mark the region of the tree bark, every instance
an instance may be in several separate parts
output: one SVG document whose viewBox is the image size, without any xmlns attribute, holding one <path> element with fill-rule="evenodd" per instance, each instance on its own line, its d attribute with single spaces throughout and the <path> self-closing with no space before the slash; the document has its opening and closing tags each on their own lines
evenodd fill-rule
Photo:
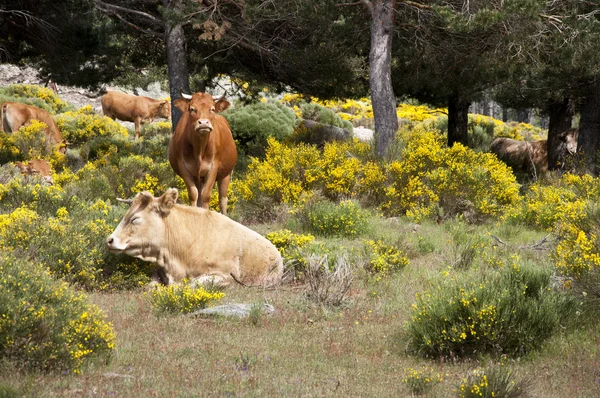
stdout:
<svg viewBox="0 0 600 398">
<path fill-rule="evenodd" d="M 167 53 L 168 73 L 170 89 L 169 89 L 172 107 L 171 111 L 172 121 L 172 131 L 174 131 L 181 116 L 181 111 L 173 105 L 173 101 L 180 97 L 180 90 L 190 94 L 189 77 L 186 54 L 186 41 L 184 31 L 182 25 L 178 24 L 174 26 L 167 25 L 165 28 L 165 44 Z"/>
<path fill-rule="evenodd" d="M 460 96 L 460 94 L 456 92 L 449 96 L 448 111 L 448 146 L 452 147 L 457 141 L 465 146 L 468 146 L 468 110 L 470 103 Z"/>
<path fill-rule="evenodd" d="M 508 120 L 508 109 L 506 108 L 502 108 L 502 120 L 505 124 Z"/>
<path fill-rule="evenodd" d="M 567 97 L 561 102 L 557 102 L 548 106 L 547 110 L 549 115 L 548 136 L 547 144 L 548 152 L 548 170 L 554 170 L 562 168 L 567 152 L 559 137 L 560 134 L 570 129 L 572 124 L 573 114 L 573 108 L 572 103 Z"/>
<path fill-rule="evenodd" d="M 370 85 L 375 124 L 375 132 L 376 140 L 375 144 L 376 154 L 380 157 L 384 156 L 398 129 L 398 121 L 396 111 L 396 99 L 392 88 L 391 71 L 391 56 L 394 19 L 394 0 L 374 0 L 365 2 L 371 12 L 371 42 L 369 58 L 370 68 Z"/>
<path fill-rule="evenodd" d="M 590 84 L 588 92 L 582 105 L 578 141 L 578 150 L 577 154 L 579 159 L 583 160 L 582 165 L 586 167 L 586 171 L 594 175 L 598 175 L 598 167 L 597 163 L 598 157 L 598 151 L 600 148 L 600 80 Z"/>
<path fill-rule="evenodd" d="M 524 123 L 529 123 L 529 110 L 527 109 L 517 109 L 516 112 L 516 116 L 517 122 Z"/>
</svg>

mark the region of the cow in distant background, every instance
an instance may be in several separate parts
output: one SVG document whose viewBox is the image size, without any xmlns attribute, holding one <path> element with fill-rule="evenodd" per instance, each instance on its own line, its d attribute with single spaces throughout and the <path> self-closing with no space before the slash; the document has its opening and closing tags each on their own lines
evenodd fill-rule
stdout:
<svg viewBox="0 0 600 398">
<path fill-rule="evenodd" d="M 548 149 L 547 140 L 530 142 L 522 141 L 502 137 L 494 139 L 490 148 L 491 152 L 494 153 L 517 173 L 526 173 L 536 176 L 548 170 Z M 565 153 L 563 155 L 576 153 L 577 149 L 578 129 L 574 128 L 564 132 L 559 135 L 559 145 L 565 147 L 559 151 Z"/>
<path fill-rule="evenodd" d="M 104 115 L 112 119 L 118 119 L 124 121 L 134 122 L 135 126 L 135 139 L 139 139 L 141 127 L 142 124 L 148 123 L 158 117 L 168 119 L 171 117 L 171 106 L 168 100 L 157 100 L 149 97 L 130 95 L 125 93 L 114 91 L 110 91 L 102 96 L 101 102 Z"/>
<path fill-rule="evenodd" d="M 49 112 L 35 106 L 14 102 L 5 102 L 1 104 L 0 113 L 0 118 L 2 122 L 1 127 L 7 133 L 12 133 L 18 131 L 22 126 L 29 125 L 32 120 L 37 120 L 46 124 L 45 133 L 51 144 L 58 146 L 58 151 L 64 154 L 66 151 L 67 142 L 62 137 L 56 123 Z"/>
<path fill-rule="evenodd" d="M 106 240 L 107 249 L 116 255 L 121 253 L 155 263 L 159 266 L 154 273 L 152 278 L 153 282 L 167 285 L 180 282 L 184 279 L 191 279 L 194 284 L 214 283 L 220 285 L 228 285 L 235 280 L 245 285 L 258 285 L 267 286 L 280 281 L 283 273 L 283 263 L 281 255 L 275 246 L 263 236 L 221 214 L 200 208 L 176 204 L 178 193 L 177 189 L 171 187 L 162 196 L 155 198 L 148 192 L 139 192 L 131 202 L 131 206 L 115 230 Z"/>
<path fill-rule="evenodd" d="M 230 106 L 229 102 L 222 98 L 215 101 L 210 94 L 202 93 L 195 93 L 194 95 L 175 100 L 174 105 L 183 112 L 182 116 L 169 143 L 168 153 L 169 161 L 173 169 L 184 181 L 187 187 L 191 205 L 208 209 L 210 199 L 213 186 L 217 181 L 219 200 L 220 213 L 227 214 L 227 192 L 233 169 L 237 161 L 237 150 L 230 127 L 226 119 L 217 113 L 224 111 Z"/>
<path fill-rule="evenodd" d="M 40 159 L 36 159 L 23 162 L 15 162 L 15 164 L 19 169 L 23 176 L 27 179 L 30 177 L 39 175 L 43 177 L 44 181 L 50 185 L 53 185 L 53 181 L 50 163 L 48 161 Z"/>
</svg>

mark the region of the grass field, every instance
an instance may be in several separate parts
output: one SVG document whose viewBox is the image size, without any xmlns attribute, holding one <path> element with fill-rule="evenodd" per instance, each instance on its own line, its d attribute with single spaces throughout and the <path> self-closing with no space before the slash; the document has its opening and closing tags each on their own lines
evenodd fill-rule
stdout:
<svg viewBox="0 0 600 398">
<path fill-rule="evenodd" d="M 117 335 L 117 348 L 110 359 L 89 364 L 80 374 L 21 374 L 4 365 L 0 379 L 0 396 L 61 397 L 77 396 L 168 397 L 200 396 L 215 397 L 303 396 L 410 397 L 411 392 L 404 380 L 407 370 L 425 365 L 444 378 L 424 395 L 430 397 L 456 396 L 457 385 L 475 368 L 500 359 L 486 356 L 465 360 L 428 360 L 407 354 L 405 328 L 416 293 L 427 289 L 433 279 L 438 278 L 452 260 L 453 245 L 448 226 L 427 223 L 413 233 L 413 225 L 399 220 L 380 220 L 376 231 L 402 235 L 407 248 L 412 247 L 410 264 L 403 270 L 382 281 L 375 281 L 359 270 L 343 306 L 331 308 L 315 304 L 307 298 L 305 285 L 288 284 L 269 290 L 236 286 L 227 289 L 223 303 L 272 303 L 276 309 L 274 314 L 256 316 L 252 319 L 202 318 L 189 315 L 156 315 L 144 291 L 134 291 L 91 295 L 91 300 L 104 310 Z M 576 328 L 569 328 L 553 337 L 538 351 L 517 359 L 505 359 L 504 363 L 521 379 L 525 380 L 529 397 L 600 397 L 600 325 L 593 322 Z M 483 225 L 470 231 L 483 236 L 489 232 L 498 236 L 523 257 L 534 260 L 541 267 L 548 266 L 547 251 L 520 247 L 539 241 L 545 234 L 524 229 Z M 351 247 L 354 241 L 322 239 L 333 245 Z M 273 229 L 268 225 L 259 225 L 256 230 Z"/>
</svg>

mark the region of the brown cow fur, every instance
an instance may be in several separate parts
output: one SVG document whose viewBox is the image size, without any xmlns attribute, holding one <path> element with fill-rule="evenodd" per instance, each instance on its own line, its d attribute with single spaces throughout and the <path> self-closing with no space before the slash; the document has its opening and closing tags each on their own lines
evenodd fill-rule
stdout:
<svg viewBox="0 0 600 398">
<path fill-rule="evenodd" d="M 237 160 L 237 151 L 230 127 L 226 119 L 217 113 L 226 110 L 230 104 L 226 100 L 222 99 L 215 101 L 211 95 L 204 93 L 195 93 L 191 99 L 177 99 L 174 103 L 183 113 L 169 144 L 168 155 L 170 163 L 175 173 L 182 177 L 186 185 L 191 205 L 208 209 L 212 189 L 216 181 L 218 187 L 220 213 L 227 214 L 227 192 L 232 172 Z"/>
<path fill-rule="evenodd" d="M 58 147 L 59 152 L 66 153 L 66 142 L 61 135 L 58 126 L 52 117 L 49 112 L 35 106 L 14 102 L 4 102 L 1 106 L 1 111 L 0 116 L 2 129 L 7 133 L 12 133 L 18 131 L 22 126 L 26 126 L 30 124 L 32 120 L 37 120 L 46 124 L 45 133 L 51 144 Z"/>
<path fill-rule="evenodd" d="M 43 177 L 45 182 L 51 185 L 53 185 L 52 173 L 50 164 L 47 160 L 39 159 L 35 159 L 24 162 L 20 162 L 18 161 L 14 163 L 19 169 L 22 174 L 25 178 L 29 178 L 31 176 L 39 175 Z"/>
<path fill-rule="evenodd" d="M 102 96 L 101 102 L 104 115 L 112 119 L 118 119 L 124 121 L 135 122 L 135 138 L 139 139 L 141 127 L 142 124 L 148 123 L 158 117 L 169 119 L 171 116 L 171 106 L 169 102 L 165 100 L 158 100 L 148 97 L 131 95 L 115 91 L 110 91 Z"/>
</svg>

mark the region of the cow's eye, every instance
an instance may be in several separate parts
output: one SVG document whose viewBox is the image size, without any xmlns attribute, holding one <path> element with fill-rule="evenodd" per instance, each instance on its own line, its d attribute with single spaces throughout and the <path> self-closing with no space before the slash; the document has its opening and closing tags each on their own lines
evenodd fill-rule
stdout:
<svg viewBox="0 0 600 398">
<path fill-rule="evenodd" d="M 139 224 L 141 222 L 141 218 L 137 216 L 131 219 L 131 224 Z"/>
<path fill-rule="evenodd" d="M 192 107 L 191 106 L 189 110 L 191 113 L 195 113 L 196 111 L 196 109 Z"/>
<path fill-rule="evenodd" d="M 215 112 L 215 107 L 213 107 L 215 106 L 211 107 L 211 112 Z"/>
</svg>

